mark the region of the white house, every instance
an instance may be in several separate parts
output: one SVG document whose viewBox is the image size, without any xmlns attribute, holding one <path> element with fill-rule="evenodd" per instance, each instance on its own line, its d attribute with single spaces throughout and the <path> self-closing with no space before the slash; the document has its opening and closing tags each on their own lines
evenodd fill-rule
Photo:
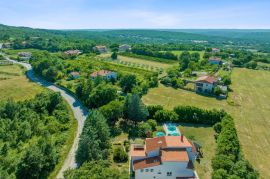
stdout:
<svg viewBox="0 0 270 179">
<path fill-rule="evenodd" d="M 131 46 L 126 44 L 122 44 L 124 45 L 120 45 L 119 48 L 119 52 L 125 52 L 131 50 Z"/>
<path fill-rule="evenodd" d="M 212 53 L 216 53 L 220 52 L 220 49 L 216 48 L 212 48 Z"/>
<path fill-rule="evenodd" d="M 93 48 L 94 51 L 98 51 L 100 53 L 106 53 L 108 51 L 106 46 L 98 45 L 94 47 Z"/>
<path fill-rule="evenodd" d="M 94 72 L 90 75 L 92 79 L 94 79 L 98 77 L 99 76 L 105 79 L 117 79 L 117 73 L 112 71 L 106 70 L 102 70 Z"/>
<path fill-rule="evenodd" d="M 18 55 L 20 59 L 27 60 L 31 58 L 32 54 L 31 52 L 19 52 Z"/>
<path fill-rule="evenodd" d="M 135 172 L 135 179 L 167 179 L 186 178 L 195 179 L 196 175 L 194 169 L 194 163 L 196 158 L 197 152 L 195 147 L 192 142 L 188 140 L 185 136 L 181 135 L 182 136 L 166 136 L 151 138 L 146 138 L 144 146 L 140 145 L 133 145 L 130 152 L 131 160 L 130 165 L 132 171 Z"/>
<path fill-rule="evenodd" d="M 80 50 L 68 50 L 63 53 L 67 56 L 78 55 L 80 55 L 82 52 Z"/>
<path fill-rule="evenodd" d="M 214 88 L 216 85 L 218 80 L 215 77 L 211 76 L 201 76 L 203 77 L 199 77 L 195 82 L 195 91 L 201 93 L 212 93 L 214 89 Z"/>
<path fill-rule="evenodd" d="M 221 58 L 215 57 L 211 57 L 208 59 L 208 63 L 211 64 L 221 65 L 222 63 L 222 62 Z"/>
</svg>

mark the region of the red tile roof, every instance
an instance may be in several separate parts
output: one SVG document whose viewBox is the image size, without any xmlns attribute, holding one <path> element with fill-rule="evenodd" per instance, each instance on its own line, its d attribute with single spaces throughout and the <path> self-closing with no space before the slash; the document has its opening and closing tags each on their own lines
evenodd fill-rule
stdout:
<svg viewBox="0 0 270 179">
<path fill-rule="evenodd" d="M 196 81 L 197 82 L 201 82 L 213 84 L 213 83 L 217 82 L 217 79 L 215 77 L 211 76 L 201 76 L 203 77 L 199 77 Z"/>
<path fill-rule="evenodd" d="M 112 72 L 108 70 L 101 70 L 99 71 L 93 72 L 91 75 L 91 77 L 104 76 L 108 75 L 108 74 Z"/>
<path fill-rule="evenodd" d="M 182 161 L 186 162 L 190 160 L 189 159 L 186 149 L 164 149 L 162 150 L 161 151 L 161 160 L 162 162 L 175 161 L 173 162 L 179 161 L 181 162 Z"/>
<path fill-rule="evenodd" d="M 184 135 L 183 137 L 183 141 L 181 141 L 181 136 L 161 136 L 163 137 L 148 138 L 145 140 L 145 144 L 146 152 L 149 152 L 160 148 L 173 147 L 192 147 L 192 146 L 188 140 Z"/>
<path fill-rule="evenodd" d="M 133 164 L 134 170 L 136 170 L 150 167 L 157 166 L 161 164 L 161 160 L 159 156 L 155 157 L 154 157 L 138 160 L 134 161 Z"/>
</svg>

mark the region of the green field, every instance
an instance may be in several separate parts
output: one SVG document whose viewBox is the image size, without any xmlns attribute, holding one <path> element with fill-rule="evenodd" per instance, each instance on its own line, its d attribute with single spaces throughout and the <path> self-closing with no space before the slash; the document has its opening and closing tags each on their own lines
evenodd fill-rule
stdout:
<svg viewBox="0 0 270 179">
<path fill-rule="evenodd" d="M 214 157 L 215 153 L 215 149 L 216 145 L 214 137 L 214 131 L 212 127 L 210 126 L 199 125 L 193 124 L 195 125 L 185 124 L 180 124 L 179 128 L 181 132 L 182 133 L 186 136 L 190 138 L 191 137 L 195 139 L 192 139 L 198 142 L 202 145 L 203 156 L 200 160 L 200 162 L 196 161 L 195 166 L 196 170 L 201 179 L 206 179 L 211 178 L 212 167 L 211 166 L 211 161 L 210 159 Z"/>
<path fill-rule="evenodd" d="M 143 97 L 143 101 L 147 104 L 160 104 L 167 108 L 171 109 L 175 106 L 180 105 L 190 105 L 209 109 L 216 108 L 225 110 L 234 117 L 238 134 L 244 155 L 254 166 L 259 172 L 262 178 L 270 178 L 270 169 L 269 171 L 270 161 L 265 159 L 270 158 L 270 153 L 268 149 L 270 145 L 270 134 L 269 130 L 270 126 L 270 122 L 269 118 L 270 114 L 270 72 L 265 71 L 242 69 L 234 69 L 232 75 L 232 83 L 231 87 L 233 91 L 229 94 L 229 98 L 227 100 L 217 100 L 213 98 L 197 95 L 196 93 L 183 90 L 177 90 L 169 87 L 165 87 L 161 85 L 157 88 L 151 89 L 147 95 Z"/>
<path fill-rule="evenodd" d="M 1 100 L 5 100 L 9 98 L 13 98 L 15 100 L 21 100 L 28 99 L 33 97 L 38 93 L 45 89 L 34 83 L 29 81 L 24 74 L 25 70 L 21 67 L 17 65 L 10 65 L 8 66 L 0 66 L 0 89 L 1 93 L 0 94 L 0 98 Z"/>
</svg>

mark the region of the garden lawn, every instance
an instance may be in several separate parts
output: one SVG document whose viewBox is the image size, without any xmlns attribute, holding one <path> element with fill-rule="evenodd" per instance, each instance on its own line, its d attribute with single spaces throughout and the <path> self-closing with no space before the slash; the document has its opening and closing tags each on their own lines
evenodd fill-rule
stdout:
<svg viewBox="0 0 270 179">
<path fill-rule="evenodd" d="M 147 95 L 142 98 L 144 102 L 149 105 L 158 104 L 162 105 L 166 108 L 171 109 L 178 105 L 190 105 L 208 109 L 216 108 L 219 109 L 223 109 L 230 114 L 234 118 L 238 134 L 244 155 L 259 172 L 262 179 L 263 178 L 270 178 L 270 172 L 269 168 L 270 164 L 270 151 L 269 153 L 270 145 L 270 118 L 269 120 L 270 112 L 270 72 L 266 71 L 252 70 L 240 68 L 235 68 L 232 73 L 232 83 L 231 87 L 233 91 L 229 94 L 229 98 L 226 100 L 217 100 L 213 98 L 197 95 L 196 93 L 183 90 L 177 90 L 170 87 L 165 87 L 161 84 L 158 88 L 150 89 Z"/>
<path fill-rule="evenodd" d="M 0 92 L 1 90 L 0 97 L 0 101 L 5 100 L 11 98 L 13 98 L 15 101 L 28 99 L 33 97 L 38 93 L 39 93 L 44 90 L 42 87 L 28 80 L 25 75 L 25 70 L 21 67 L 17 65 L 9 65 L 7 66 L 0 66 Z"/>
<path fill-rule="evenodd" d="M 196 161 L 195 166 L 196 170 L 201 179 L 210 179 L 212 170 L 211 164 L 211 160 L 210 159 L 214 157 L 215 153 L 215 149 L 216 145 L 214 135 L 214 131 L 212 127 L 212 126 L 201 125 L 195 124 L 183 124 L 185 123 L 181 124 L 179 128 L 182 134 L 183 133 L 186 137 L 194 139 L 191 139 L 197 141 L 201 146 L 202 144 L 203 158 L 200 159 L 200 162 Z"/>
</svg>

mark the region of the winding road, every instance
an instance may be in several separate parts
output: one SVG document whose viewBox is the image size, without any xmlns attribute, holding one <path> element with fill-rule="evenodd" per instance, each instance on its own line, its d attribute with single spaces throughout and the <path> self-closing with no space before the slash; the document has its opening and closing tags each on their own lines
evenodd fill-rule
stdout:
<svg viewBox="0 0 270 179">
<path fill-rule="evenodd" d="M 27 70 L 26 74 L 29 79 L 34 82 L 53 91 L 58 92 L 60 92 L 61 96 L 68 102 L 78 123 L 78 127 L 76 135 L 72 146 L 66 159 L 63 164 L 61 169 L 57 175 L 57 179 L 63 178 L 63 172 L 70 168 L 74 168 L 76 167 L 75 156 L 76 151 L 78 147 L 79 138 L 83 128 L 84 122 L 88 114 L 88 109 L 85 107 L 83 105 L 75 96 L 71 94 L 66 90 L 65 89 L 54 84 L 46 81 L 35 76 L 34 72 L 31 65 L 27 63 L 19 62 L 6 57 L 6 60 L 10 61 L 16 64 L 19 64 L 25 67 Z"/>
</svg>

